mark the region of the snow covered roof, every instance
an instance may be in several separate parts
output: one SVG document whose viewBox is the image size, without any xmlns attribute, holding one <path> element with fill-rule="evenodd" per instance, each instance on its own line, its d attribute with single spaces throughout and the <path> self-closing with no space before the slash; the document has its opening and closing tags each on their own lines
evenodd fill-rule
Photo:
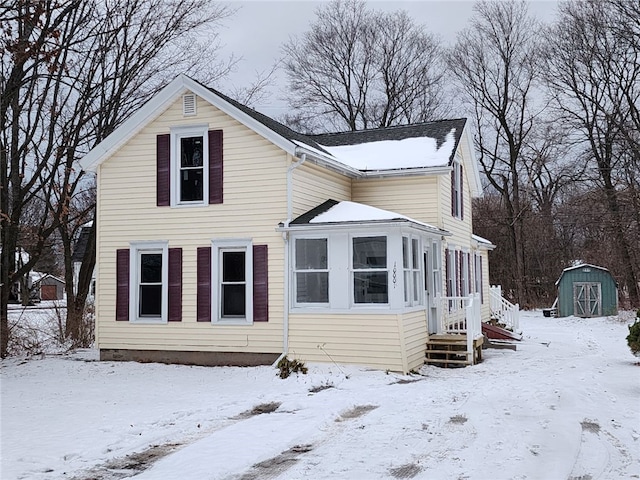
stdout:
<svg viewBox="0 0 640 480">
<path fill-rule="evenodd" d="M 558 279 L 555 283 L 555 285 L 558 285 L 562 277 L 566 272 L 584 268 L 590 268 L 608 272 L 610 271 L 606 268 L 586 263 L 581 263 L 568 267 L 564 269 L 563 270 Z"/>
<path fill-rule="evenodd" d="M 369 175 L 400 175 L 434 173 L 446 173 L 466 129 L 466 119 L 442 120 L 404 126 L 371 129 L 363 131 L 313 135 L 302 134 L 259 112 L 238 102 L 216 90 L 207 87 L 184 75 L 180 75 L 156 95 L 110 135 L 87 154 L 80 162 L 83 169 L 93 171 L 150 122 L 162 114 L 171 103 L 183 93 L 192 92 L 295 157 L 306 154 L 314 161 L 352 177 L 365 177 Z M 479 191 L 475 178 L 472 174 L 473 192 Z M 478 169 L 472 160 L 469 167 Z"/>
<path fill-rule="evenodd" d="M 487 239 L 475 234 L 472 234 L 472 239 L 485 247 L 492 250 L 492 249 L 496 247 L 497 246 Z"/>
<path fill-rule="evenodd" d="M 466 119 L 457 119 L 453 120 L 443 120 L 411 125 L 350 132 L 315 135 L 309 137 L 341 162 L 353 168 L 363 171 L 398 170 L 412 168 L 424 168 L 448 166 L 453 159 L 466 123 Z"/>
<path fill-rule="evenodd" d="M 347 201 L 338 201 L 330 199 L 293 220 L 289 223 L 289 227 L 304 226 L 352 225 L 355 224 L 369 224 L 378 223 L 401 222 L 409 223 L 418 228 L 440 235 L 450 235 L 449 232 L 438 227 L 419 221 L 398 213 L 355 202 Z"/>
</svg>

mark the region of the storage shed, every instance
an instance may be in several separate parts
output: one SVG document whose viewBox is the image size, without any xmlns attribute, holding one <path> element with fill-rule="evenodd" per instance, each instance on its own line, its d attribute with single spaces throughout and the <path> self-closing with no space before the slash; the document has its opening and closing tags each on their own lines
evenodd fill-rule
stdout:
<svg viewBox="0 0 640 480">
<path fill-rule="evenodd" d="M 617 284 L 610 272 L 605 268 L 589 264 L 581 264 L 573 267 L 566 268 L 562 273 L 556 283 L 557 289 L 557 317 L 564 317 L 572 315 L 585 318 L 612 315 L 616 315 L 618 311 L 618 297 Z"/>
<path fill-rule="evenodd" d="M 37 283 L 37 287 L 39 287 L 41 300 L 60 300 L 64 298 L 64 292 L 65 282 L 57 277 L 46 273 Z"/>
</svg>

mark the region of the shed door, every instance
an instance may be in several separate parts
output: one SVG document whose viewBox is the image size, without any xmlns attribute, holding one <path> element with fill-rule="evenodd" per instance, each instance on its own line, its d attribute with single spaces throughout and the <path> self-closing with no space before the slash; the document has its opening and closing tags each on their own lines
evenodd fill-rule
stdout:
<svg viewBox="0 0 640 480">
<path fill-rule="evenodd" d="M 583 317 L 592 317 L 601 316 L 602 312 L 601 291 L 601 283 L 577 282 L 573 284 L 574 316 Z"/>
<path fill-rule="evenodd" d="M 57 298 L 56 286 L 54 285 L 41 285 L 41 296 L 42 300 L 56 300 Z"/>
</svg>

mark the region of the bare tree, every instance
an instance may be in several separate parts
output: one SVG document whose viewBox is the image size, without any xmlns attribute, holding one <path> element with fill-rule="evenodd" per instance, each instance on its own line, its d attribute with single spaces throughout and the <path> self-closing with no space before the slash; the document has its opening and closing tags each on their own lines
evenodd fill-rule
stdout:
<svg viewBox="0 0 640 480">
<path fill-rule="evenodd" d="M 1 5 L 0 53 L 2 60 L 0 75 L 0 160 L 2 272 L 0 355 L 6 355 L 9 336 L 7 310 L 9 286 L 32 268 L 48 238 L 58 230 L 69 242 L 74 237 L 69 230 L 75 219 L 88 215 L 94 206 L 78 209 L 73 204 L 75 195 L 86 187 L 86 181 L 75 163 L 81 156 L 110 133 L 178 71 L 190 73 L 201 80 L 210 81 L 230 67 L 230 63 L 212 61 L 217 45 L 214 39 L 204 40 L 231 11 L 206 0 L 163 1 L 159 0 L 88 1 L 68 0 L 64 2 L 12 0 Z M 37 243 L 29 262 L 17 268 L 15 257 L 26 216 L 36 203 L 47 206 L 38 218 L 33 219 L 30 228 L 36 228 Z M 75 339 L 77 332 L 77 314 L 83 312 L 85 292 L 73 293 L 72 281 L 67 283 L 69 311 L 66 334 Z M 89 279 L 96 253 L 88 252 L 84 269 Z"/>
<path fill-rule="evenodd" d="M 536 109 L 535 81 L 537 74 L 536 64 L 538 48 L 537 44 L 539 24 L 528 15 L 526 2 L 488 2 L 482 1 L 475 5 L 475 13 L 470 26 L 459 34 L 455 46 L 449 50 L 447 57 L 450 70 L 475 113 L 477 125 L 476 149 L 480 152 L 479 161 L 490 186 L 500 194 L 506 214 L 509 248 L 513 261 L 505 280 L 513 286 L 515 298 L 521 303 L 527 303 L 527 273 L 525 267 L 525 256 L 524 214 L 530 205 L 521 189 L 527 175 L 523 165 L 525 152 L 530 135 L 542 108 Z"/>
<path fill-rule="evenodd" d="M 638 251 L 638 215 L 628 215 L 624 208 L 624 203 L 639 204 L 637 182 L 640 169 L 639 128 L 638 105 L 640 101 L 640 51 L 637 47 L 640 33 L 640 8 L 637 3 L 614 0 L 573 1 L 561 4 L 558 22 L 547 35 L 549 42 L 546 48 L 544 69 L 547 81 L 552 90 L 557 110 L 563 121 L 573 126 L 582 139 L 585 153 L 584 160 L 595 174 L 608 213 L 600 218 L 600 224 L 611 238 L 611 243 L 619 256 L 624 290 L 628 291 L 631 304 L 640 305 L 640 255 Z"/>
<path fill-rule="evenodd" d="M 283 47 L 283 65 L 292 94 L 289 103 L 294 112 L 289 118 L 304 130 L 321 128 L 337 130 L 355 130 L 389 126 L 432 119 L 441 113 L 444 105 L 443 71 L 440 67 L 440 48 L 437 39 L 423 30 L 403 11 L 387 13 L 370 11 L 362 0 L 335 0 L 316 10 L 317 19 L 301 38 L 291 38 Z"/>
</svg>

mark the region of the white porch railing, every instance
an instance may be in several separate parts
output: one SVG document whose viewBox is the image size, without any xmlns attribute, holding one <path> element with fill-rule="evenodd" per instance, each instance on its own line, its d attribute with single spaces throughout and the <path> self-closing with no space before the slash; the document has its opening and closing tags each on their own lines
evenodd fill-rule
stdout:
<svg viewBox="0 0 640 480">
<path fill-rule="evenodd" d="M 467 350 L 467 355 L 473 365 L 474 345 L 474 341 L 482 335 L 481 320 L 481 306 L 480 295 L 476 293 L 465 297 L 446 297 L 436 296 L 435 300 L 437 311 L 438 324 L 437 329 L 437 334 L 466 334 Z"/>
<path fill-rule="evenodd" d="M 515 333 L 520 333 L 520 328 L 519 324 L 520 314 L 519 304 L 513 304 L 504 298 L 503 299 L 501 285 L 490 286 L 490 304 L 491 318 L 495 319 L 500 323 L 504 325 L 506 329 L 510 330 Z"/>
</svg>

